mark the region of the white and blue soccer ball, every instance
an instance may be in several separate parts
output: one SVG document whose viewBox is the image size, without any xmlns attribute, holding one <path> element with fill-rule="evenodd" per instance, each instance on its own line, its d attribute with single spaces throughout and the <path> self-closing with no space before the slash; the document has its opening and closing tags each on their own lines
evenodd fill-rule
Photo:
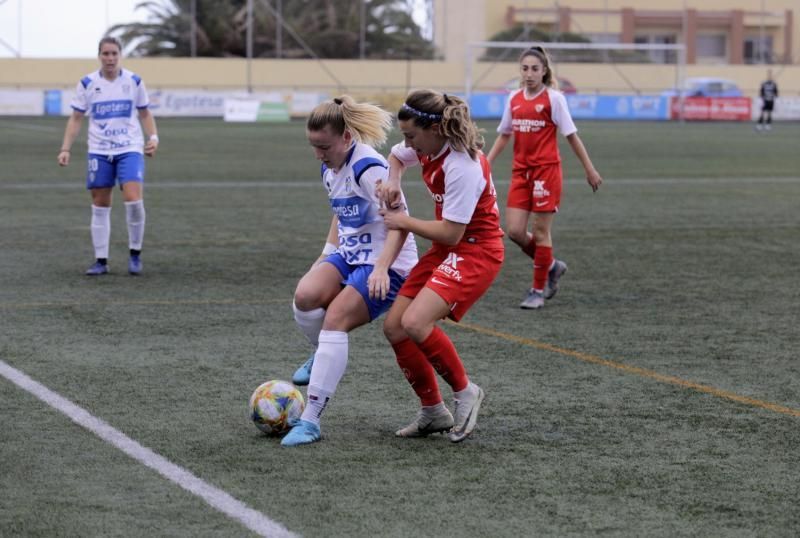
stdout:
<svg viewBox="0 0 800 538">
<path fill-rule="evenodd" d="M 281 380 L 270 380 L 256 388 L 249 400 L 249 408 L 250 416 L 257 428 L 268 435 L 282 435 L 290 429 L 290 423 L 300 418 L 305 406 L 303 395 L 292 383 Z"/>
</svg>

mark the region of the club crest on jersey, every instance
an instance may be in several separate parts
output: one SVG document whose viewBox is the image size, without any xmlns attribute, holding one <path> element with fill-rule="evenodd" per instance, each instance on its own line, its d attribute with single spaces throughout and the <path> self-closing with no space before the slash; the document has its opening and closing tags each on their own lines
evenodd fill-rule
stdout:
<svg viewBox="0 0 800 538">
<path fill-rule="evenodd" d="M 130 85 L 128 84 L 124 84 L 122 87 L 123 92 L 126 94 L 130 93 Z"/>
<path fill-rule="evenodd" d="M 542 104 L 536 104 L 534 108 L 537 113 L 541 113 L 544 108 L 544 105 Z"/>
</svg>

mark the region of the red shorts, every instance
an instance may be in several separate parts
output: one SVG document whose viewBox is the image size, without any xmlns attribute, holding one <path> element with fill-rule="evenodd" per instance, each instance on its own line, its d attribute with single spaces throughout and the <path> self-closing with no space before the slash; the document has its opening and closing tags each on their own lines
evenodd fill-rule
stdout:
<svg viewBox="0 0 800 538">
<path fill-rule="evenodd" d="M 562 170 L 560 162 L 513 171 L 507 199 L 507 207 L 521 209 L 531 212 L 557 212 L 559 207 L 562 188 Z"/>
<path fill-rule="evenodd" d="M 436 245 L 422 256 L 399 291 L 399 295 L 414 299 L 423 287 L 429 288 L 445 300 L 451 307 L 448 317 L 458 322 L 474 303 L 485 293 L 500 271 L 504 257 L 504 246 L 502 238 L 495 238 L 482 243 L 460 243 L 453 247 L 444 247 Z"/>
</svg>

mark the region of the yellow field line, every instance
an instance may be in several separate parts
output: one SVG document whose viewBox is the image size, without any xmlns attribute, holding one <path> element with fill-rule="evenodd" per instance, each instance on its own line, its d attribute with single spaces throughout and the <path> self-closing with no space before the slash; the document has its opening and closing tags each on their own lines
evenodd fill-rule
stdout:
<svg viewBox="0 0 800 538">
<path fill-rule="evenodd" d="M 791 416 L 800 417 L 800 410 L 753 398 L 687 380 L 673 376 L 661 374 L 653 370 L 632 366 L 584 353 L 563 348 L 535 340 L 514 335 L 475 325 L 463 323 L 456 323 L 448 321 L 451 325 L 483 334 L 571 357 L 589 363 L 597 364 L 661 382 L 675 385 L 721 398 Z"/>
<path fill-rule="evenodd" d="M 452 326 L 458 327 L 505 340 L 575 358 L 582 361 L 612 368 L 628 373 L 712 395 L 721 398 L 791 416 L 800 417 L 800 410 L 705 385 L 673 376 L 661 374 L 655 371 L 618 362 L 581 352 L 559 347 L 554 345 L 476 325 L 461 322 L 457 323 L 445 320 Z M 216 300 L 181 300 L 177 301 L 155 300 L 128 301 L 90 302 L 42 302 L 20 303 L 0 303 L 0 308 L 37 308 L 87 306 L 174 305 L 249 305 L 284 303 L 287 299 L 272 299 L 260 301 Z"/>
<path fill-rule="evenodd" d="M 287 302 L 285 298 L 275 299 L 251 301 L 231 300 L 150 300 L 128 301 L 88 302 L 40 302 L 18 303 L 0 303 L 0 309 L 29 308 L 48 308 L 94 306 L 134 306 L 171 305 L 253 305 L 283 303 Z"/>
</svg>

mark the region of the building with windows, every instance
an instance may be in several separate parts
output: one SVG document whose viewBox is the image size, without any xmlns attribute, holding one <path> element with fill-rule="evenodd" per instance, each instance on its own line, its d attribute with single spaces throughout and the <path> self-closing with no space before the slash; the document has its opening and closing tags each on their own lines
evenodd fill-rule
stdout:
<svg viewBox="0 0 800 538">
<path fill-rule="evenodd" d="M 595 43 L 685 44 L 686 48 L 686 64 L 691 65 L 800 64 L 800 35 L 796 28 L 800 10 L 800 0 L 561 0 L 554 1 L 534 0 L 501 1 L 495 0 L 434 0 L 434 40 L 444 58 L 449 61 L 462 60 L 466 43 L 487 40 L 499 32 L 526 25 L 555 34 L 568 32 L 582 35 Z M 674 60 L 668 51 L 653 51 L 649 61 L 656 63 L 668 63 Z"/>
</svg>

